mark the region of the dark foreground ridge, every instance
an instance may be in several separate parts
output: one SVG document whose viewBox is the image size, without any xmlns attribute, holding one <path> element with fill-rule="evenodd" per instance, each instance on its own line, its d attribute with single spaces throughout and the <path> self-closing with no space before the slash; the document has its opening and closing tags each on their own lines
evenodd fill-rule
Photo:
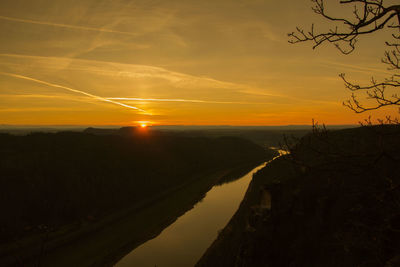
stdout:
<svg viewBox="0 0 400 267">
<path fill-rule="evenodd" d="M 387 266 L 400 266 L 400 127 L 385 125 L 328 132 L 316 129 L 313 133 L 301 139 L 291 150 L 291 154 L 277 159 L 256 174 L 238 211 L 196 266 Z"/>
<path fill-rule="evenodd" d="M 159 134 L 144 129 L 124 128 L 118 131 L 107 132 L 103 130 L 89 129 L 85 132 L 35 133 L 24 136 L 15 136 L 7 134 L 0 134 L 0 209 L 2 213 L 0 220 L 0 266 L 83 266 L 111 264 L 131 249 L 154 236 L 203 197 L 205 193 L 227 173 L 245 168 L 250 168 L 263 161 L 272 157 L 272 153 L 244 139 L 232 137 L 210 138 L 193 138 Z"/>
</svg>

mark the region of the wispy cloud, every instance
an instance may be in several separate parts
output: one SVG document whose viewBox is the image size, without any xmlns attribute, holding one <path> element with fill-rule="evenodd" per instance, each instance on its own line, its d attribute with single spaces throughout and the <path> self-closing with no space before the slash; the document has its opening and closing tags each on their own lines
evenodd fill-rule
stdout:
<svg viewBox="0 0 400 267">
<path fill-rule="evenodd" d="M 17 18 L 5 16 L 0 16 L 0 19 L 3 20 L 11 21 L 15 22 L 33 24 L 51 26 L 59 27 L 78 30 L 82 30 L 99 32 L 110 33 L 121 34 L 126 35 L 137 36 L 137 34 L 130 32 L 121 31 L 109 29 L 101 28 L 90 27 L 74 25 L 66 24 L 55 23 L 43 21 L 34 20 Z"/>
<path fill-rule="evenodd" d="M 0 112 L 4 112 L 7 113 L 11 112 L 15 113 L 22 112 L 20 113 L 29 112 L 39 112 L 58 111 L 73 111 L 75 110 L 71 108 L 55 107 L 42 107 L 38 108 L 0 108 Z"/>
<path fill-rule="evenodd" d="M 350 69 L 357 72 L 370 74 L 374 74 L 378 73 L 382 74 L 393 75 L 393 72 L 390 71 L 386 68 L 387 66 L 380 64 L 381 65 L 376 65 L 372 67 L 368 67 L 361 65 L 352 64 L 336 62 L 332 61 L 324 60 L 319 61 L 323 64 L 338 67 Z"/>
<path fill-rule="evenodd" d="M 2 75 L 30 81 L 48 86 L 61 89 L 68 90 L 68 91 L 84 95 L 100 101 L 106 102 L 121 106 L 127 108 L 137 110 L 144 113 L 148 113 L 145 110 L 129 105 L 116 101 L 102 97 L 95 95 L 79 90 L 64 86 L 40 80 L 30 77 L 11 73 L 1 72 L 0 73 Z"/>
<path fill-rule="evenodd" d="M 56 99 L 54 98 L 63 99 L 69 99 L 72 97 L 69 95 L 53 95 L 35 94 L 0 94 L 0 97 L 10 97 L 27 98 L 49 98 Z M 87 99 L 86 97 L 82 97 L 82 99 Z M 78 97 L 74 97 L 75 100 Z"/>
<path fill-rule="evenodd" d="M 148 65 L 130 64 L 92 60 L 60 57 L 45 57 L 28 55 L 10 54 L 0 54 L 0 57 L 27 59 L 29 62 L 34 61 L 35 68 L 39 68 L 59 70 L 64 69 L 82 72 L 87 72 L 117 78 L 146 79 L 161 79 L 166 81 L 177 88 L 183 88 L 187 90 L 194 88 L 204 88 L 227 89 L 234 92 L 251 95 L 257 94 L 266 97 L 281 97 L 285 98 L 286 96 L 269 90 L 265 88 L 258 88 L 245 84 L 220 80 L 213 78 L 188 74 L 174 71 L 161 67 Z M 20 65 L 23 67 L 26 65 Z M 150 80 L 149 84 L 152 84 Z"/>
<path fill-rule="evenodd" d="M 46 57 L 26 55 L 10 54 L 0 54 L 4 59 L 5 64 L 12 62 L 5 58 L 18 58 L 26 60 L 31 64 L 25 64 L 29 66 L 34 65 L 37 71 L 41 67 L 46 70 L 58 70 L 63 69 L 76 71 L 82 73 L 91 73 L 109 78 L 116 82 L 123 78 L 127 78 L 133 80 L 129 84 L 129 88 L 116 96 L 102 97 L 111 101 L 125 102 L 127 101 L 148 102 L 172 102 L 228 104 L 249 104 L 260 105 L 277 104 L 277 100 L 281 105 L 292 105 L 293 101 L 297 103 L 332 104 L 340 102 L 332 101 L 326 101 L 319 99 L 286 94 L 272 91 L 268 89 L 240 83 L 225 81 L 207 77 L 192 75 L 174 71 L 161 67 L 148 65 L 130 64 L 92 60 L 60 57 Z M 181 96 L 176 94 L 170 95 L 173 97 L 157 97 L 148 93 L 143 97 L 124 97 L 127 96 L 132 96 L 131 89 L 131 83 L 144 84 L 150 87 L 157 85 L 159 79 L 164 80 L 169 88 L 185 89 L 185 93 L 193 89 L 198 90 L 189 97 L 187 94 Z M 236 99 L 231 98 L 227 101 L 209 100 L 204 100 L 206 92 L 211 90 L 217 91 L 223 96 L 225 92 L 230 92 L 231 95 L 236 93 Z M 307 76 L 310 79 L 330 79 L 337 80 L 337 77 Z M 305 86 L 299 83 L 299 90 L 305 90 Z M 21 67 L 25 68 L 24 61 L 20 61 Z M 16 72 L 24 71 L 23 69 L 15 68 Z M 253 99 L 250 101 L 239 101 L 242 100 Z M 284 75 L 278 79 L 285 79 Z M 199 88 L 205 90 L 200 92 Z M 103 92 L 104 95 L 109 93 Z M 120 89 L 125 87 L 121 86 Z"/>
<path fill-rule="evenodd" d="M 16 99 L 24 99 L 41 100 L 47 99 L 56 100 L 69 101 L 85 103 L 96 103 L 98 100 L 91 98 L 93 97 L 83 96 L 71 95 L 67 93 L 65 94 L 52 95 L 42 94 L 17 94 L 7 93 L 5 94 L 0 94 L 0 99 L 11 99 L 9 100 Z"/>
<path fill-rule="evenodd" d="M 248 102 L 228 101 L 218 101 L 206 100 L 186 99 L 174 99 L 154 98 L 140 98 L 120 97 L 108 97 L 105 99 L 124 101 L 139 101 L 160 102 L 178 102 L 199 103 L 220 104 L 272 104 L 270 103 L 266 103 Z"/>
<path fill-rule="evenodd" d="M 117 101 L 148 102 L 182 102 L 186 103 L 215 104 L 242 104 L 246 105 L 246 104 L 250 105 L 259 104 L 273 104 L 269 102 L 260 102 L 226 101 L 201 100 L 193 99 L 183 99 L 153 98 L 149 98 L 127 97 L 104 97 L 102 98 L 114 101 L 117 100 Z M 64 99 L 82 102 L 88 102 L 88 97 L 82 97 L 80 98 L 76 97 L 72 97 L 69 95 L 54 95 L 32 94 L 0 94 L 0 97 L 9 98 L 36 98 L 41 99 L 39 98 L 50 99 Z M 91 96 L 89 99 L 93 99 Z"/>
</svg>

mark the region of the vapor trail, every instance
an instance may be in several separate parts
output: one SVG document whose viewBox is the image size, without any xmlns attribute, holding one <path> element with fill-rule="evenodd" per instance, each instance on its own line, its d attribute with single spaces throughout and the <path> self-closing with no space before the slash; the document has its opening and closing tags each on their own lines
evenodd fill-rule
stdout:
<svg viewBox="0 0 400 267">
<path fill-rule="evenodd" d="M 217 101 L 198 100 L 192 99 L 170 99 L 150 98 L 136 98 L 118 97 L 108 97 L 105 99 L 113 100 L 132 101 L 145 101 L 164 102 L 180 102 L 199 103 L 208 103 L 227 104 L 231 104 L 246 103 L 244 102 L 237 102 Z"/>
<path fill-rule="evenodd" d="M 98 96 L 82 91 L 68 87 L 56 84 L 55 84 L 40 80 L 29 77 L 16 74 L 8 73 L 4 72 L 0 72 L 1 75 L 3 75 L 20 79 L 32 81 L 37 83 L 46 85 L 52 87 L 58 88 L 85 95 L 97 100 L 114 104 L 128 108 L 136 110 L 147 113 L 145 110 L 116 101 Z"/>
<path fill-rule="evenodd" d="M 248 102 L 228 101 L 216 101 L 189 99 L 178 99 L 150 98 L 140 98 L 120 97 L 107 97 L 105 98 L 111 100 L 132 101 L 144 101 L 165 102 L 178 102 L 197 103 L 218 104 L 252 104 L 250 105 L 259 104 L 272 104 L 269 102 Z"/>
<path fill-rule="evenodd" d="M 81 26 L 65 24 L 47 22 L 34 20 L 16 18 L 4 16 L 0 16 L 0 19 L 10 21 L 25 23 L 35 24 L 40 25 L 53 26 L 66 28 L 73 29 L 77 29 L 91 31 L 101 32 L 112 33 L 128 35 L 136 36 L 136 34 L 129 32 L 119 31 L 108 29 L 89 27 Z"/>
</svg>

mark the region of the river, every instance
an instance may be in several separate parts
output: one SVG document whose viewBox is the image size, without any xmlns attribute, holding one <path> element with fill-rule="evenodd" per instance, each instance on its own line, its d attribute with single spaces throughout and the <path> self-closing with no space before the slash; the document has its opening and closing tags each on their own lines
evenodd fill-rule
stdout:
<svg viewBox="0 0 400 267">
<path fill-rule="evenodd" d="M 166 228 L 156 237 L 148 241 L 135 249 L 119 261 L 115 266 L 120 267 L 165 267 L 194 266 L 196 263 L 216 238 L 219 230 L 223 229 L 238 208 L 243 198 L 253 174 L 260 169 L 264 167 L 265 163 L 251 170 L 251 171 L 237 180 L 226 184 L 215 186 L 208 192 L 203 200 L 199 202 L 190 210 L 180 217 L 172 224 Z"/>
</svg>

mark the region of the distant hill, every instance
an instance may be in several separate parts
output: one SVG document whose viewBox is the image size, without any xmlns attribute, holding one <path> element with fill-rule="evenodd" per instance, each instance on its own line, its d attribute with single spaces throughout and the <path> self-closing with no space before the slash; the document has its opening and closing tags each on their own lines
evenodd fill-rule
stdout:
<svg viewBox="0 0 400 267">
<path fill-rule="evenodd" d="M 146 128 L 154 135 L 168 135 L 194 137 L 210 137 L 212 138 L 224 136 L 230 136 L 241 137 L 252 141 L 264 147 L 275 147 L 280 145 L 283 141 L 283 136 L 301 137 L 311 130 L 311 125 L 297 125 L 275 126 L 217 126 L 198 126 L 166 125 L 157 125 Z M 25 135 L 37 132 L 54 133 L 62 131 L 67 131 L 82 132 L 100 135 L 119 134 L 120 127 L 112 126 L 99 126 L 95 127 L 73 126 L 22 126 L 0 125 L 0 133 L 9 133 L 17 135 Z M 334 130 L 357 127 L 355 125 L 328 125 L 327 129 Z M 139 129 L 136 127 L 122 127 L 126 129 Z"/>
</svg>

